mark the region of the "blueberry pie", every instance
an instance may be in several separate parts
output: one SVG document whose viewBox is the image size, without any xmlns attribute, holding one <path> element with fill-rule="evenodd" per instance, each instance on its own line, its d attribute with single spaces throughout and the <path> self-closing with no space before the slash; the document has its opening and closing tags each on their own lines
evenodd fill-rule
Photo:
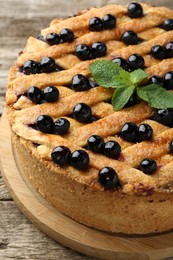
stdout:
<svg viewBox="0 0 173 260">
<path fill-rule="evenodd" d="M 12 143 L 20 159 L 21 166 L 28 179 L 42 196 L 56 208 L 66 215 L 83 224 L 100 230 L 131 235 L 139 235 L 163 232 L 173 229 L 173 100 L 172 96 L 173 82 L 173 11 L 164 7 L 155 7 L 134 2 L 126 6 L 112 5 L 84 10 L 69 18 L 53 20 L 48 28 L 42 30 L 38 38 L 30 37 L 25 48 L 20 54 L 16 63 L 10 70 L 8 88 L 6 98 L 7 112 L 12 131 Z M 100 77 L 107 75 L 107 82 L 112 79 L 125 82 L 127 87 L 122 96 L 122 86 L 116 89 L 114 84 L 101 84 L 93 74 L 91 69 L 92 65 L 103 61 L 120 68 L 122 74 L 121 81 L 116 77 L 109 78 L 111 70 L 100 73 Z M 143 83 L 135 89 L 138 83 L 136 71 L 140 72 L 139 77 L 144 73 L 148 75 Z M 129 84 L 125 79 L 131 80 L 128 75 L 133 75 L 134 85 Z M 116 104 L 126 101 L 123 107 L 115 110 Z M 150 86 L 150 93 L 144 91 L 144 87 Z M 165 92 L 165 106 L 161 100 L 164 96 Z M 151 104 L 157 103 L 156 108 Z"/>
</svg>

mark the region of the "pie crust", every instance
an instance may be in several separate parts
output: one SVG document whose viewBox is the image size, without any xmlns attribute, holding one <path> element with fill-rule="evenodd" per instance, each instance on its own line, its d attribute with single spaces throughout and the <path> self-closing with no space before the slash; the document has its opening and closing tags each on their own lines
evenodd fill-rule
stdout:
<svg viewBox="0 0 173 260">
<path fill-rule="evenodd" d="M 81 73 L 90 78 L 89 66 L 94 60 L 81 61 L 74 54 L 76 46 L 80 44 L 90 45 L 94 42 L 105 42 L 107 47 L 107 56 L 98 59 L 107 59 L 111 60 L 116 57 L 128 58 L 131 54 L 138 53 L 144 57 L 147 74 L 162 76 L 169 71 L 173 71 L 173 58 L 161 60 L 154 59 L 150 54 L 151 48 L 157 44 L 164 46 L 169 42 L 173 41 L 173 31 L 166 31 L 159 26 L 166 20 L 173 17 L 173 11 L 164 7 L 155 7 L 145 4 L 141 4 L 145 15 L 141 18 L 133 19 L 127 16 L 127 6 L 115 5 L 110 5 L 99 8 L 92 8 L 81 12 L 76 16 L 65 19 L 59 19 L 52 21 L 49 27 L 40 32 L 44 37 L 49 33 L 54 32 L 58 33 L 62 28 L 70 28 L 74 33 L 76 38 L 73 42 L 60 44 L 51 46 L 45 42 L 33 37 L 29 38 L 26 46 L 19 57 L 16 63 L 10 70 L 6 101 L 7 112 L 12 131 L 12 143 L 18 154 L 22 168 L 28 179 L 40 194 L 56 208 L 64 214 L 85 225 L 105 231 L 133 235 L 155 234 L 173 229 L 173 156 L 169 153 L 168 144 L 173 138 L 173 129 L 150 119 L 154 113 L 153 109 L 143 102 L 116 112 L 108 101 L 112 96 L 112 90 L 99 86 L 83 92 L 75 92 L 69 86 L 74 75 Z M 58 145 L 66 146 L 72 151 L 85 148 L 90 158 L 89 168 L 84 172 L 78 170 L 71 166 L 65 167 L 60 167 L 51 160 L 51 151 Z M 137 124 L 146 123 L 152 127 L 154 135 L 152 140 L 134 144 L 125 141 L 116 135 L 121 129 L 122 125 L 127 122 L 132 122 Z M 29 126 L 34 124 L 39 115 L 50 115 L 54 120 L 60 117 L 66 117 L 70 122 L 70 129 L 68 134 L 64 135 L 45 134 Z M 116 160 L 90 151 L 86 147 L 88 137 L 94 134 L 103 137 L 104 141 L 115 140 L 121 145 L 122 150 L 120 158 Z M 38 62 L 45 56 L 52 57 L 63 70 L 58 72 L 24 75 L 19 68 L 28 60 L 33 60 Z M 58 102 L 36 104 L 27 98 L 25 94 L 31 86 L 36 86 L 42 89 L 51 85 L 56 86 L 61 94 Z M 117 172 L 121 187 L 113 190 L 107 190 L 98 183 L 98 173 L 104 166 L 110 166 Z M 117 17 L 117 25 L 115 29 L 92 32 L 88 30 L 89 19 L 96 16 L 101 18 L 107 14 L 111 14 Z M 74 107 L 79 102 L 85 103 L 91 107 L 92 114 L 101 119 L 89 124 L 83 124 L 70 117 Z M 158 166 L 157 171 L 151 176 L 144 173 L 138 169 L 139 162 L 147 157 L 154 159 Z M 143 41 L 139 44 L 126 46 L 120 39 L 122 33 L 129 30 L 134 30 Z"/>
</svg>

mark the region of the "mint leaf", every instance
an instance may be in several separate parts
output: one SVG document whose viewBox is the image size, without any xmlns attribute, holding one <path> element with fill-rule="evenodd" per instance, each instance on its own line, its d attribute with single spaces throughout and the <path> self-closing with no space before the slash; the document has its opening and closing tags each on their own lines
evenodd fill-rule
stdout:
<svg viewBox="0 0 173 260">
<path fill-rule="evenodd" d="M 133 85 L 133 82 L 131 81 L 131 77 L 130 73 L 124 70 L 119 70 L 119 74 L 115 76 L 114 75 L 115 84 L 116 88 L 123 87 L 130 87 L 128 86 Z"/>
<path fill-rule="evenodd" d="M 150 106 L 154 108 L 161 109 L 173 108 L 173 92 L 169 91 L 168 91 L 164 88 L 158 85 L 154 84 L 151 84 L 146 86 L 138 88 L 137 91 L 137 95 L 142 99 L 148 102 Z"/>
<path fill-rule="evenodd" d="M 132 83 L 137 85 L 143 81 L 149 76 L 146 72 L 141 69 L 138 69 L 130 73 Z"/>
<path fill-rule="evenodd" d="M 135 86 L 130 86 L 126 88 L 124 88 L 124 87 L 116 89 L 113 94 L 112 99 L 112 104 L 115 110 L 119 110 L 123 108 L 126 104 L 133 93 L 135 89 Z"/>
<path fill-rule="evenodd" d="M 109 87 L 116 87 L 116 83 L 117 85 L 115 78 L 116 75 L 119 75 L 120 70 L 123 70 L 120 66 L 115 63 L 111 61 L 103 60 L 99 61 L 97 61 L 91 64 L 90 65 L 89 67 L 91 72 L 94 79 L 100 86 Z"/>
</svg>

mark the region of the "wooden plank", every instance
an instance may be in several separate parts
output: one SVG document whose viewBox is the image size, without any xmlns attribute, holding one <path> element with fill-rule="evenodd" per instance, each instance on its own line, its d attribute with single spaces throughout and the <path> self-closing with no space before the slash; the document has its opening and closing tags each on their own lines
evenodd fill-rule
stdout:
<svg viewBox="0 0 173 260">
<path fill-rule="evenodd" d="M 0 179 L 0 201 L 7 201 L 12 200 L 11 196 L 1 176 Z"/>
<path fill-rule="evenodd" d="M 33 260 L 31 259 L 53 260 L 57 259 L 66 260 L 73 259 L 84 260 L 90 260 L 93 258 L 87 257 L 83 255 L 75 252 L 55 242 L 46 236 L 41 232 L 24 217 L 22 213 L 18 210 L 14 202 L 9 201 L 5 202 L 0 201 L 0 260 L 3 256 L 5 260 L 12 259 L 28 259 Z"/>
<path fill-rule="evenodd" d="M 57 17 L 65 17 L 74 14 L 78 11 L 91 6 L 99 6 L 112 3 L 117 3 L 122 4 L 131 2 L 131 0 L 95 0 L 81 1 L 75 0 L 71 1 L 53 0 L 45 0 L 39 1 L 29 0 L 0 0 L 0 81 L 0 114 L 1 114 L 4 106 L 5 98 L 5 93 L 7 82 L 8 71 L 10 67 L 15 61 L 19 51 L 23 49 L 27 39 L 30 35 L 37 36 L 41 29 L 48 26 L 51 20 Z M 65 260 L 76 260 L 90 260 L 92 259 L 66 248 L 50 239 L 33 226 L 18 210 L 14 202 L 11 201 L 11 196 L 8 192 L 1 177 L 0 178 L 0 259 L 24 259 L 37 260 L 35 259 L 52 260 L 58 259 Z M 156 5 L 166 5 L 169 7 L 173 7 L 173 0 L 142 0 L 138 2 L 152 3 Z M 172 257 L 168 259 L 173 259 Z"/>
</svg>

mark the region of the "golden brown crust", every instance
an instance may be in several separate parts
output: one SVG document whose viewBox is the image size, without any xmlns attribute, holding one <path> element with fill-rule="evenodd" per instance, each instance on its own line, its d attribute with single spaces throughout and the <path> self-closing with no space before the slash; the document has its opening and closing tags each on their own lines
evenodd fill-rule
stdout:
<svg viewBox="0 0 173 260">
<path fill-rule="evenodd" d="M 12 142 L 18 159 L 24 172 L 38 192 L 48 201 L 60 211 L 81 223 L 101 230 L 132 235 L 138 234 L 139 235 L 164 232 L 172 229 L 173 225 L 173 206 L 172 208 L 173 198 L 172 194 L 162 193 L 156 193 L 150 196 L 137 196 L 133 195 L 129 196 L 119 191 L 113 192 L 94 189 L 84 183 L 72 179 L 69 172 L 57 167 L 52 163 L 47 162 L 46 159 L 37 160 L 37 153 L 32 143 L 24 140 L 13 134 Z M 142 191 L 143 187 L 142 185 L 138 188 Z"/>
<path fill-rule="evenodd" d="M 83 11 L 80 15 L 63 20 L 59 19 L 51 22 L 50 27 L 42 30 L 43 37 L 52 32 L 58 33 L 63 28 L 72 29 L 76 37 L 73 42 L 50 46 L 46 42 L 30 37 L 25 48 L 19 57 L 15 65 L 11 68 L 9 76 L 9 83 L 6 97 L 7 113 L 14 135 L 14 144 L 20 156 L 23 160 L 23 166 L 32 183 L 53 205 L 66 214 L 83 223 L 104 230 L 115 232 L 147 234 L 147 233 L 160 232 L 171 229 L 173 225 L 170 221 L 160 224 L 158 216 L 162 216 L 169 219 L 172 213 L 167 211 L 172 203 L 173 181 L 173 157 L 169 152 L 168 146 L 173 137 L 173 129 L 162 125 L 150 119 L 154 112 L 144 101 L 134 106 L 115 112 L 108 102 L 112 96 L 112 90 L 100 86 L 84 92 L 76 92 L 68 87 L 74 75 L 81 74 L 90 77 L 89 65 L 95 60 L 83 61 L 79 60 L 74 54 L 75 49 L 78 44 L 84 43 L 90 45 L 94 42 L 105 42 L 107 47 L 107 56 L 98 59 L 112 59 L 119 56 L 127 59 L 132 53 L 137 53 L 143 56 L 145 61 L 146 71 L 150 75 L 158 75 L 162 76 L 167 72 L 173 70 L 173 58 L 167 59 L 161 61 L 153 58 L 150 54 L 151 47 L 156 44 L 165 45 L 173 40 L 173 31 L 166 31 L 159 27 L 164 20 L 173 17 L 173 11 L 164 7 L 153 7 L 149 5 L 143 4 L 144 16 L 138 19 L 130 19 L 127 15 L 127 6 L 111 5 L 100 8 L 93 8 Z M 102 136 L 104 140 L 116 140 L 121 146 L 122 150 L 120 158 L 116 160 L 88 151 L 90 159 L 90 167 L 84 174 L 70 166 L 62 170 L 51 161 L 51 152 L 54 147 L 61 145 L 67 146 L 73 151 L 85 147 L 89 136 L 95 134 Z M 117 135 L 125 122 L 133 122 L 137 124 L 146 123 L 152 126 L 154 133 L 153 140 L 134 144 L 124 141 Z M 63 136 L 42 133 L 30 127 L 29 124 L 34 124 L 38 116 L 46 113 L 55 120 L 60 117 L 66 117 L 70 122 L 70 132 Z M 54 58 L 57 65 L 61 66 L 64 70 L 57 72 L 25 75 L 18 69 L 28 60 L 40 61 L 45 55 Z M 51 103 L 35 104 L 24 95 L 32 85 L 41 89 L 52 84 L 58 88 L 60 95 L 58 102 Z M 121 190 L 106 191 L 98 182 L 98 171 L 106 166 L 110 166 L 116 170 L 121 186 Z M 110 30 L 104 30 L 100 32 L 92 32 L 88 30 L 89 19 L 95 16 L 102 17 L 109 12 L 117 17 L 117 28 Z M 85 103 L 91 107 L 92 114 L 100 118 L 98 121 L 88 124 L 81 124 L 69 116 L 72 112 L 75 105 L 80 102 Z M 89 211 L 89 205 L 87 200 L 91 195 L 92 202 L 90 215 L 84 217 L 82 212 L 77 214 L 77 209 L 71 210 L 70 205 L 64 205 L 56 197 L 63 190 L 62 198 L 67 196 L 73 204 L 76 198 L 81 205 L 80 192 L 85 200 L 85 206 Z M 157 163 L 159 169 L 151 176 L 147 175 L 138 169 L 139 162 L 146 157 L 154 159 Z M 121 40 L 121 35 L 128 30 L 134 30 L 143 41 L 139 44 L 126 46 Z M 60 178 L 62 178 L 62 186 L 54 187 L 55 194 L 49 191 L 55 178 L 56 183 L 61 183 Z M 139 209 L 144 211 L 139 218 L 141 224 L 137 226 L 133 220 L 139 213 Z M 41 181 L 34 170 L 43 169 L 43 177 Z M 124 203 L 122 210 L 125 217 L 119 215 L 118 208 Z M 103 208 L 97 207 L 97 201 L 103 200 Z M 147 224 L 147 215 L 146 208 L 148 208 L 151 221 Z M 32 166 L 29 173 L 25 166 L 30 162 Z M 65 194 L 65 185 L 70 185 L 69 193 Z M 125 219 L 128 215 L 131 222 L 130 227 Z M 100 219 L 96 214 L 92 216 L 92 211 L 101 214 Z M 106 205 L 108 197 L 113 206 Z M 165 207 L 165 213 L 161 211 L 162 206 Z M 135 212 L 130 213 L 132 205 Z M 118 220 L 113 217 L 115 212 Z M 75 190 L 75 192 L 70 193 L 70 189 Z M 104 214 L 104 207 L 108 214 Z M 157 213 L 153 212 L 154 207 Z M 51 175 L 47 174 L 50 170 Z"/>
</svg>

